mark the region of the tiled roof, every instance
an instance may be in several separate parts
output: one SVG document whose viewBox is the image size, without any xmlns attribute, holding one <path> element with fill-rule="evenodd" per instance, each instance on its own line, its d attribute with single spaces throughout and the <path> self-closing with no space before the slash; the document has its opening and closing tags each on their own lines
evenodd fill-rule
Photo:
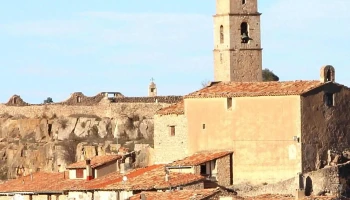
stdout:
<svg viewBox="0 0 350 200">
<path fill-rule="evenodd" d="M 156 114 L 161 115 L 168 115 L 172 114 L 183 115 L 184 113 L 184 102 L 183 100 L 177 103 L 161 109 L 160 110 L 156 112 Z"/>
<path fill-rule="evenodd" d="M 169 181 L 165 181 L 165 172 L 164 165 L 156 165 L 152 170 L 146 170 L 143 174 L 137 171 L 124 175 L 128 178 L 126 182 L 120 181 L 99 189 L 104 190 L 136 190 L 140 191 L 141 190 L 164 189 L 187 185 L 201 181 L 205 179 L 205 177 L 199 175 L 191 174 L 180 173 L 170 172 L 169 177 Z"/>
<path fill-rule="evenodd" d="M 243 97 L 266 96 L 274 96 L 297 95 L 301 95 L 325 84 L 328 84 L 315 80 L 317 81 L 296 81 L 274 82 L 276 81 L 268 82 L 213 82 L 208 86 L 198 91 L 189 94 L 184 97 L 186 98 L 208 98 L 231 97 Z"/>
<path fill-rule="evenodd" d="M 21 192 L 46 193 L 60 193 L 84 182 L 84 180 L 70 180 L 68 174 L 69 173 L 54 173 L 38 172 L 31 175 L 26 176 L 18 178 L 19 179 L 10 180 L 0 185 L 0 193 Z"/>
<path fill-rule="evenodd" d="M 145 195 L 147 200 L 190 200 L 188 199 L 195 200 L 199 200 L 206 199 L 211 196 L 215 194 L 220 191 L 217 189 L 202 189 L 200 190 L 181 190 L 177 191 L 161 192 L 143 192 L 140 194 L 135 195 L 131 197 L 130 196 L 130 200 L 140 200 L 141 194 Z"/>
<path fill-rule="evenodd" d="M 128 178 L 132 178 L 140 175 L 144 173 L 160 167 L 162 165 L 153 165 L 148 167 L 136 169 L 133 170 L 124 174 L 118 173 L 120 172 L 111 173 L 105 176 L 95 179 L 91 180 L 73 188 L 71 189 L 74 190 L 84 190 L 99 189 L 104 188 L 112 184 L 115 184 L 123 181 L 123 176 L 127 176 Z"/>
<path fill-rule="evenodd" d="M 210 152 L 200 152 L 193 155 L 185 158 L 181 160 L 171 163 L 170 166 L 194 166 L 202 164 L 210 161 L 216 159 L 220 158 L 233 153 L 232 151 L 214 151 Z"/>
<path fill-rule="evenodd" d="M 105 156 L 98 156 L 91 158 L 91 166 L 93 169 L 108 163 L 119 159 L 123 157 L 119 155 L 107 155 Z M 67 169 L 78 169 L 85 168 L 86 166 L 86 162 L 87 161 L 83 160 L 72 164 L 67 167 Z"/>
</svg>

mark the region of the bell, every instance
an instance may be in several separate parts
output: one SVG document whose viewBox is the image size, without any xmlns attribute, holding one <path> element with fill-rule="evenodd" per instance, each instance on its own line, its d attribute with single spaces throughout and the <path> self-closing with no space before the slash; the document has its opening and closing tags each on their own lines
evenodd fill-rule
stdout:
<svg viewBox="0 0 350 200">
<path fill-rule="evenodd" d="M 254 40 L 248 36 L 247 33 L 243 33 L 242 36 L 242 40 L 249 41 L 250 40 Z"/>
</svg>

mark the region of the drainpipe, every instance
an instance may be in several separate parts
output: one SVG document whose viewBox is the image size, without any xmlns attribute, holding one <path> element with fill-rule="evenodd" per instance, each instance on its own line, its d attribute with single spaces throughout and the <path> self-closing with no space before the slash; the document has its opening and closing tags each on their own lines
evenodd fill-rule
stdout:
<svg viewBox="0 0 350 200">
<path fill-rule="evenodd" d="M 91 160 L 89 159 L 87 159 L 86 162 L 86 180 L 88 180 L 88 181 L 93 179 L 92 172 L 91 164 Z"/>
</svg>

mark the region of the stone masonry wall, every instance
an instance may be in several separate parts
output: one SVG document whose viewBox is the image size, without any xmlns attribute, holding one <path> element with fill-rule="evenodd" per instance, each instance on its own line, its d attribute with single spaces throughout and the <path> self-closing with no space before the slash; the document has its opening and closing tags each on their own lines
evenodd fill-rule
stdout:
<svg viewBox="0 0 350 200">
<path fill-rule="evenodd" d="M 170 105 L 163 103 L 106 103 L 92 106 L 77 106 L 49 104 L 43 105 L 21 106 L 7 106 L 3 104 L 0 104 L 0 115 L 5 113 L 13 116 L 17 116 L 19 115 L 31 118 L 41 117 L 45 115 L 49 117 L 54 115 L 59 116 L 66 116 L 82 114 L 87 115 L 94 115 L 102 117 L 108 117 L 112 118 L 115 117 L 119 117 L 120 113 L 131 113 L 140 114 L 143 116 L 148 116 L 149 118 L 153 118 L 154 113 L 158 110 L 168 105 Z"/>
<path fill-rule="evenodd" d="M 217 174 L 218 184 L 221 186 L 228 186 L 232 185 L 232 169 L 233 168 L 229 167 L 233 165 L 231 157 L 232 157 L 232 154 L 230 154 L 217 160 Z"/>
<path fill-rule="evenodd" d="M 161 116 L 159 115 L 155 115 L 154 120 L 154 128 L 155 126 L 154 135 L 154 145 L 156 158 L 155 159 L 155 163 L 169 163 L 173 161 L 181 159 L 188 156 L 188 142 L 187 121 L 185 115 L 165 115 Z M 171 136 L 170 130 L 170 126 L 175 126 L 175 135 Z"/>
<path fill-rule="evenodd" d="M 198 181 L 200 182 L 197 182 L 187 185 L 182 188 L 185 190 L 197 190 L 204 189 L 204 182 L 202 181 Z"/>
</svg>

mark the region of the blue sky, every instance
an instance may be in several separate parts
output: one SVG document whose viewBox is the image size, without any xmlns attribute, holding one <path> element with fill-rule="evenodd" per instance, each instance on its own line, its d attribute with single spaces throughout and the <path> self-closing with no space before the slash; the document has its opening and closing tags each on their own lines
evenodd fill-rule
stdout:
<svg viewBox="0 0 350 200">
<path fill-rule="evenodd" d="M 1 93 L 0 102 L 6 102 L 14 94 L 18 94 L 29 103 L 40 103 L 49 96 L 55 101 L 62 101 L 69 97 L 70 93 L 78 91 L 90 96 L 102 91 L 118 91 L 127 96 L 146 96 L 150 79 L 154 77 L 160 95 L 183 95 L 200 88 L 203 80 L 213 80 L 213 23 L 212 16 L 215 12 L 215 0 L 178 0 L 174 1 L 154 0 L 142 1 L 138 0 L 72 1 L 15 0 L 3 2 L 0 8 L 0 69 Z M 326 64 L 332 64 L 336 69 L 336 81 L 350 87 L 350 82 L 348 70 L 350 65 L 349 40 L 350 0 L 259 0 L 259 11 L 263 13 L 262 20 L 263 67 L 271 69 L 283 80 L 319 79 L 319 67 Z"/>
</svg>

